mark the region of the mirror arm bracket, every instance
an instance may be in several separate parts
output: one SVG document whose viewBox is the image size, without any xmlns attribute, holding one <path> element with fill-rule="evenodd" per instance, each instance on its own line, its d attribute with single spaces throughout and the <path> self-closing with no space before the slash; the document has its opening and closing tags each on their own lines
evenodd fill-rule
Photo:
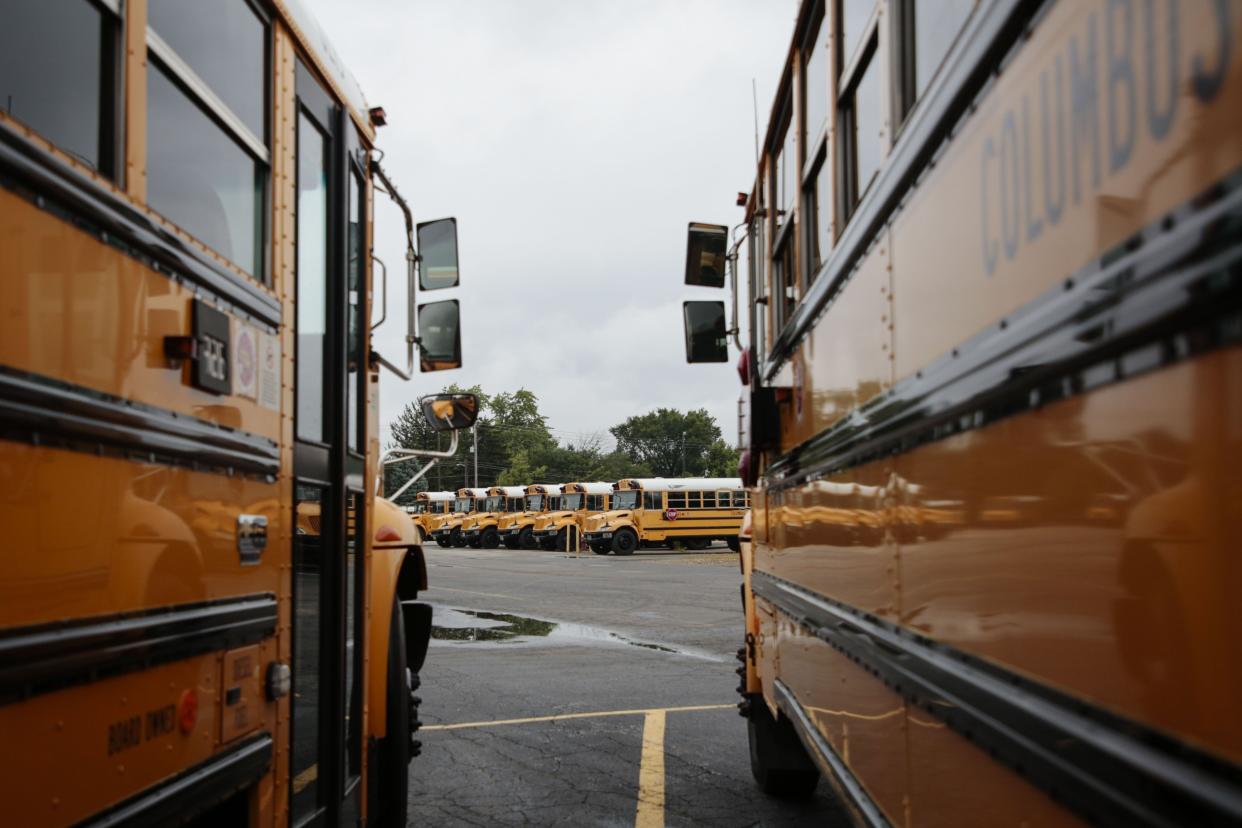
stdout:
<svg viewBox="0 0 1242 828">
<path fill-rule="evenodd" d="M 413 376 L 415 368 L 415 349 L 419 342 L 417 335 L 415 305 L 414 301 L 417 267 L 420 257 L 416 250 L 414 241 L 415 233 L 412 212 L 407 202 L 400 194 L 376 159 L 372 158 L 370 168 L 373 175 L 379 179 L 385 192 L 399 207 L 403 214 L 407 239 L 406 261 L 407 265 L 407 293 L 408 315 L 406 340 L 407 346 L 407 366 L 404 371 L 372 349 L 371 353 L 372 361 L 386 368 L 405 381 L 409 381 Z M 386 269 L 385 271 L 385 316 L 386 312 Z"/>
<path fill-rule="evenodd" d="M 378 496 L 383 496 L 384 467 L 419 458 L 432 458 L 432 462 L 410 481 L 392 495 L 390 499 L 394 499 L 404 492 L 406 488 L 429 470 L 438 460 L 452 457 L 458 448 L 459 436 L 458 430 L 452 430 L 450 446 L 445 451 L 412 449 L 401 447 L 392 448 L 388 450 L 381 456 L 378 466 L 376 492 Z M 389 365 L 391 370 L 397 370 Z"/>
</svg>

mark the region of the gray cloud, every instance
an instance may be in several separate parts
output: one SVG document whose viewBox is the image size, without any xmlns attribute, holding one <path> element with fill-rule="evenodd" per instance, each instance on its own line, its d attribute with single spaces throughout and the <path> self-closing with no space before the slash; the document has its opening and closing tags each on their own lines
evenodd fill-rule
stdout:
<svg viewBox="0 0 1242 828">
<path fill-rule="evenodd" d="M 381 382 L 381 421 L 387 424 L 405 403 L 450 381 L 500 391 L 524 386 L 538 394 L 558 438 L 603 431 L 627 416 L 661 406 L 709 409 L 730 441 L 735 435 L 738 382 L 732 365 L 687 366 L 681 337 L 680 304 L 684 298 L 725 298 L 725 293 L 681 285 L 685 227 L 690 220 L 736 224 L 743 216 L 733 197 L 752 184 L 755 163 L 751 79 L 757 81 L 760 123 L 765 123 L 796 12 L 795 0 L 686 2 L 409 2 L 305 0 L 374 105 L 384 105 L 391 124 L 380 131 L 385 166 L 422 221 L 452 214 L 458 218 L 463 286 L 421 298 L 459 298 L 463 306 L 465 368 L 404 383 L 387 374 Z M 402 236 L 396 210 L 376 200 L 377 254 L 390 265 L 389 321 L 376 332 L 377 347 L 391 358 L 403 352 Z"/>
</svg>

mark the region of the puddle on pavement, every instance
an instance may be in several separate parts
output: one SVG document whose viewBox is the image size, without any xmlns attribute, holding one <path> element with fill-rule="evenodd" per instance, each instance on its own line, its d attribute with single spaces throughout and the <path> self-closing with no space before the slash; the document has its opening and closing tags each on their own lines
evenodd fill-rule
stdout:
<svg viewBox="0 0 1242 828">
<path fill-rule="evenodd" d="M 433 613 L 432 639 L 451 645 L 471 643 L 492 644 L 528 644 L 543 642 L 567 645 L 626 645 L 671 654 L 712 661 L 726 661 L 723 657 L 705 651 L 634 639 L 613 631 L 587 625 L 546 620 L 510 614 L 436 606 Z"/>
</svg>

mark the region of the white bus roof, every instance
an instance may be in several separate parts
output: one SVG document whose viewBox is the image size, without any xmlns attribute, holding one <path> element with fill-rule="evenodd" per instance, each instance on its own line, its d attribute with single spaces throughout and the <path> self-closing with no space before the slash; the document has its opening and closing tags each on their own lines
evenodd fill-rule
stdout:
<svg viewBox="0 0 1242 828">
<path fill-rule="evenodd" d="M 526 492 L 525 487 L 519 486 L 496 486 L 489 489 L 489 494 L 494 496 L 515 497 L 522 497 Z"/>
<path fill-rule="evenodd" d="M 613 492 L 613 484 L 600 481 L 598 482 L 577 482 L 565 484 L 562 490 L 566 493 L 573 492 L 579 492 L 591 494 L 604 494 Z"/>
<path fill-rule="evenodd" d="M 481 498 L 487 496 L 487 488 L 464 487 L 457 490 L 457 497 L 472 497 Z"/>
<path fill-rule="evenodd" d="M 454 499 L 455 495 L 453 492 L 445 491 L 423 491 L 416 494 L 416 500 L 433 501 L 441 501 Z"/>
<path fill-rule="evenodd" d="M 702 490 L 706 491 L 721 490 L 739 490 L 743 488 L 741 478 L 656 478 L 652 479 L 630 480 L 630 488 L 639 488 L 646 491 Z"/>
<path fill-rule="evenodd" d="M 562 493 L 562 486 L 558 484 L 531 484 L 526 489 L 526 494 L 543 494 L 558 495 Z"/>
</svg>

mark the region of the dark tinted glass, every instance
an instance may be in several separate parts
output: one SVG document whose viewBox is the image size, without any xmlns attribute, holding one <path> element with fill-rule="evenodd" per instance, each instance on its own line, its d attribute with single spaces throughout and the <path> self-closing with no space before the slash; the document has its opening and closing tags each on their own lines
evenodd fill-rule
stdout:
<svg viewBox="0 0 1242 828">
<path fill-rule="evenodd" d="M 433 290 L 452 287 L 458 284 L 459 275 L 458 270 L 456 229 L 455 220 L 450 218 L 421 224 L 416 228 L 419 247 L 419 284 L 423 290 Z"/>
<path fill-rule="evenodd" d="M 345 571 L 346 585 L 346 646 L 345 671 L 346 741 L 343 759 L 347 778 L 360 775 L 360 758 L 362 711 L 361 698 L 361 683 L 355 679 L 360 672 L 363 649 L 359 644 L 360 633 L 365 623 L 363 603 L 360 599 L 360 587 L 365 582 L 364 553 L 358 540 L 365 535 L 363 503 L 359 493 L 351 491 L 347 496 L 346 549 Z"/>
<path fill-rule="evenodd" d="M 691 363 L 728 361 L 724 303 L 716 301 L 693 301 L 684 303 L 684 315 L 687 361 Z"/>
<path fill-rule="evenodd" d="M 104 59 L 108 51 L 104 49 L 105 15 L 86 0 L 19 0 L 3 4 L 0 18 L 0 106 L 9 115 L 35 130 L 55 145 L 97 169 L 101 168 L 101 135 L 103 106 L 112 106 L 112 94 L 103 97 Z"/>
<path fill-rule="evenodd" d="M 942 61 L 945 57 L 975 4 L 975 0 L 936 0 L 932 2 L 922 0 L 914 3 L 915 26 L 915 86 L 917 96 L 921 97 Z"/>
<path fill-rule="evenodd" d="M 828 101 L 827 50 L 823 34 L 828 28 L 824 26 L 814 34 L 812 39 L 806 46 L 804 54 L 804 75 L 803 79 L 805 123 L 806 137 L 810 151 L 815 148 L 809 145 L 819 136 L 827 117 Z"/>
<path fill-rule="evenodd" d="M 292 740 L 291 771 L 294 776 L 308 781 L 295 791 L 292 800 L 292 810 L 295 818 L 312 812 L 321 797 L 316 775 L 306 773 L 317 765 L 319 755 L 320 633 L 322 546 L 321 542 L 323 489 L 299 483 L 296 487 L 295 517 L 296 527 L 293 544 L 293 649 Z"/>
<path fill-rule="evenodd" d="M 844 63 L 848 63 L 858 48 L 862 40 L 865 26 L 875 5 L 875 0 L 840 0 L 841 5 L 842 57 Z"/>
<path fill-rule="evenodd" d="M 364 412 L 365 394 L 361 384 L 364 380 L 363 320 L 362 297 L 365 283 L 364 274 L 363 238 L 365 232 L 363 195 L 364 191 L 361 180 L 355 171 L 351 170 L 348 237 L 347 241 L 349 261 L 348 268 L 348 362 L 347 393 L 348 443 L 351 450 L 360 451 L 364 441 L 362 434 L 365 417 Z"/>
<path fill-rule="evenodd" d="M 884 148 L 881 135 L 883 124 L 883 97 L 880 85 L 880 73 L 878 62 L 873 58 L 865 69 L 854 94 L 854 134 L 857 182 L 857 197 L 861 198 L 871 180 L 878 171 L 884 155 Z"/>
<path fill-rule="evenodd" d="M 149 25 L 260 140 L 265 140 L 267 28 L 244 0 L 151 0 L 149 7 Z"/>
<path fill-rule="evenodd" d="M 328 198 L 325 138 L 305 114 L 300 114 L 298 126 L 297 278 L 297 384 L 296 431 L 300 439 L 322 442 L 324 437 L 323 411 L 324 403 L 323 387 L 325 335 L 326 331 Z"/>
<path fill-rule="evenodd" d="M 807 190 L 806 201 L 808 222 L 807 233 L 809 247 L 808 268 L 806 275 L 807 284 L 812 283 L 831 249 L 831 218 L 832 196 L 829 188 L 831 183 L 830 166 L 821 158 L 811 183 Z"/>
<path fill-rule="evenodd" d="M 153 62 L 148 70 L 148 197 L 151 207 L 250 274 L 262 279 L 263 169 L 179 89 Z"/>
<path fill-rule="evenodd" d="M 686 285 L 696 285 L 712 287 L 723 287 L 725 282 L 728 239 L 728 227 L 691 223 L 688 235 L 685 281 Z"/>
</svg>

